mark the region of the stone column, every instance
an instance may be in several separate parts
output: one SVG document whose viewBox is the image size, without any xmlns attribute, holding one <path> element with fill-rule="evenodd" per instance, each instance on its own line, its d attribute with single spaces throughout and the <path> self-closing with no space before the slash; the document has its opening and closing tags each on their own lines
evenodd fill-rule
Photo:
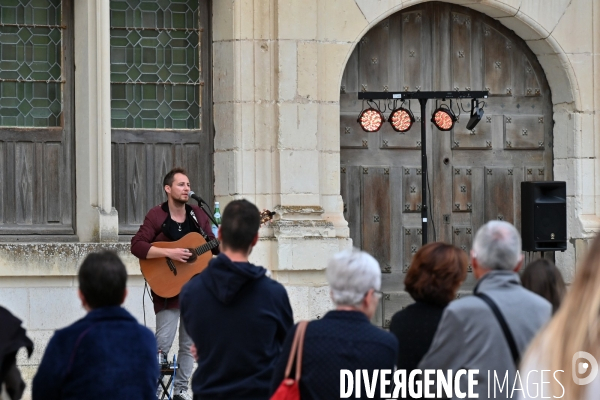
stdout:
<svg viewBox="0 0 600 400">
<path fill-rule="evenodd" d="M 292 0 L 226 0 L 213 3 L 215 125 L 215 195 L 223 204 L 234 198 L 243 197 L 255 202 L 259 208 L 271 208 L 278 212 L 277 220 L 261 230 L 262 239 L 251 260 L 271 269 L 275 278 L 286 285 L 297 317 L 308 318 L 321 315 L 330 307 L 328 290 L 323 270 L 332 254 L 350 245 L 347 223 L 344 219 L 339 180 L 339 85 L 345 61 L 352 47 L 352 40 L 341 40 L 335 29 L 344 31 L 342 18 L 329 29 L 328 15 L 342 13 L 349 18 L 345 23 L 366 23 L 355 5 L 349 15 L 338 3 Z"/>
<path fill-rule="evenodd" d="M 76 201 L 77 231 L 80 240 L 84 242 L 109 242 L 118 240 L 118 219 L 116 210 L 112 207 L 111 174 L 110 65 L 110 15 L 109 2 L 102 0 L 81 0 L 74 3 L 75 27 L 75 93 L 76 105 L 75 109 L 76 185 L 77 203 Z"/>
</svg>

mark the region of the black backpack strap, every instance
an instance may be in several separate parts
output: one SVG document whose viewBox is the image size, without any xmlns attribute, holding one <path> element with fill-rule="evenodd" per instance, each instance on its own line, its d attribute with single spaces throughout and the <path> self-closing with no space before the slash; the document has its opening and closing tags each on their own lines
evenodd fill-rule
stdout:
<svg viewBox="0 0 600 400">
<path fill-rule="evenodd" d="M 494 314 L 501 327 L 504 334 L 506 340 L 510 348 L 511 354 L 516 368 L 518 368 L 520 357 L 519 352 L 512 334 L 510 331 L 505 319 L 504 318 L 495 302 L 488 296 L 483 293 L 475 293 L 475 296 L 479 297 L 490 307 Z"/>
</svg>

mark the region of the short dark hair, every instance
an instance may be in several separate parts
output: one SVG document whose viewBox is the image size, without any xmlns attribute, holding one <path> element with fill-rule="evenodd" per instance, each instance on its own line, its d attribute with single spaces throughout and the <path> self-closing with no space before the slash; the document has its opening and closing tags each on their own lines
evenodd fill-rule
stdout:
<svg viewBox="0 0 600 400">
<path fill-rule="evenodd" d="M 249 201 L 244 199 L 240 200 L 235 200 L 231 202 L 225 207 L 222 217 L 222 222 L 220 227 L 221 237 L 224 246 L 235 251 L 245 251 L 249 249 L 251 244 L 259 229 L 260 225 L 260 214 L 258 208 Z"/>
<path fill-rule="evenodd" d="M 127 273 L 123 263 L 116 253 L 105 250 L 97 253 L 90 253 L 85 259 L 81 265 L 78 274 L 79 288 L 90 308 L 96 308 L 110 306 L 119 306 L 123 302 L 125 293 L 127 278 Z"/>
<path fill-rule="evenodd" d="M 466 277 L 468 261 L 466 252 L 452 245 L 439 242 L 434 242 L 421 247 L 414 256 L 404 281 L 405 289 L 414 300 L 436 305 L 444 306 L 453 300 L 460 285 Z"/>
<path fill-rule="evenodd" d="M 559 270 L 551 261 L 544 259 L 538 259 L 528 264 L 523 271 L 521 278 L 522 285 L 527 289 L 541 296 L 549 301 L 552 305 L 553 313 L 558 309 L 566 293 L 566 286 L 563 278 Z"/>
<path fill-rule="evenodd" d="M 187 173 L 185 169 L 180 167 L 175 167 L 170 171 L 166 174 L 163 180 L 163 189 L 165 185 L 166 186 L 172 186 L 174 180 L 174 176 L 179 173 L 187 176 Z"/>
</svg>

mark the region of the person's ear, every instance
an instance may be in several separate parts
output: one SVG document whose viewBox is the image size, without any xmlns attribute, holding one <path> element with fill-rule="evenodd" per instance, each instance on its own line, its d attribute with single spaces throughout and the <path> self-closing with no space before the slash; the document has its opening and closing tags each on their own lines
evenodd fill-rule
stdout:
<svg viewBox="0 0 600 400">
<path fill-rule="evenodd" d="M 86 300 L 84 294 L 80 291 L 82 290 L 78 289 L 78 296 L 81 302 L 82 306 L 86 311 L 90 311 L 91 308 L 90 307 Z"/>
<path fill-rule="evenodd" d="M 513 272 L 519 272 L 523 264 L 524 258 L 523 254 L 521 254 L 520 257 L 519 261 L 513 270 Z"/>
<path fill-rule="evenodd" d="M 379 300 L 378 296 L 375 293 L 375 289 L 370 289 L 364 297 L 361 305 L 362 307 L 362 312 L 371 320 L 375 314 L 376 310 L 378 306 Z"/>
<path fill-rule="evenodd" d="M 480 268 L 477 259 L 471 253 L 471 257 L 470 260 L 473 271 Z"/>
<path fill-rule="evenodd" d="M 172 193 L 171 192 L 171 187 L 169 185 L 165 185 L 164 187 L 164 191 L 168 194 Z"/>
<path fill-rule="evenodd" d="M 123 296 L 121 303 L 122 304 L 124 303 L 126 298 L 128 294 L 128 290 L 129 289 L 125 288 Z"/>
<path fill-rule="evenodd" d="M 221 226 L 218 227 L 217 237 L 220 242 L 222 242 L 222 239 Z"/>
<path fill-rule="evenodd" d="M 368 309 L 371 305 L 372 302 L 375 301 L 374 289 L 369 289 L 369 290 L 365 295 L 362 302 L 365 309 Z"/>
<path fill-rule="evenodd" d="M 257 244 L 259 237 L 258 231 L 252 241 L 251 246 L 252 247 L 253 247 Z"/>
<path fill-rule="evenodd" d="M 482 268 L 478 262 L 477 258 L 472 255 L 471 260 L 471 262 L 473 273 L 476 279 L 478 279 L 485 274 Z"/>
</svg>

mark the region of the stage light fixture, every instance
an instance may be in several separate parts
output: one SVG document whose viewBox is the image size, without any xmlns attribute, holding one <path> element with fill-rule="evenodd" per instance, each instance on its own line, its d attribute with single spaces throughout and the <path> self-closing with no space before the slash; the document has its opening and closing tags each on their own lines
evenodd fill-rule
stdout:
<svg viewBox="0 0 600 400">
<path fill-rule="evenodd" d="M 405 133 L 411 129 L 412 125 L 415 121 L 414 116 L 410 109 L 407 109 L 403 107 L 400 107 L 393 110 L 390 115 L 388 119 L 393 129 L 397 132 Z"/>
<path fill-rule="evenodd" d="M 467 130 L 473 130 L 482 118 L 484 114 L 484 112 L 483 107 L 479 107 L 479 101 L 476 99 L 472 99 L 471 103 L 471 107 L 470 118 L 466 126 Z"/>
<path fill-rule="evenodd" d="M 444 104 L 436 109 L 432 115 L 431 121 L 439 130 L 444 131 L 448 131 L 452 129 L 454 124 L 457 120 L 455 115 L 451 108 Z"/>
<path fill-rule="evenodd" d="M 385 117 L 383 116 L 382 112 L 375 108 L 371 107 L 361 112 L 358 121 L 364 131 L 369 132 L 378 132 L 385 121 Z"/>
</svg>

